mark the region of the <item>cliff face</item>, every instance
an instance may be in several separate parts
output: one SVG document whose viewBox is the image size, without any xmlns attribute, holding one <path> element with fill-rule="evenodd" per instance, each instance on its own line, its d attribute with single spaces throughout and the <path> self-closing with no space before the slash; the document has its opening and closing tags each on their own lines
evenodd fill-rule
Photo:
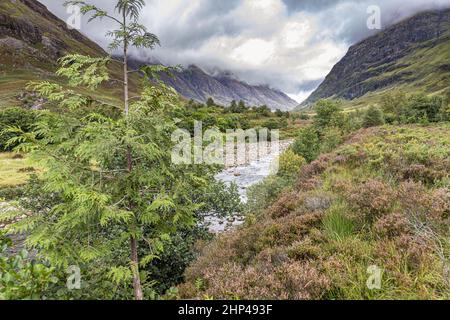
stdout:
<svg viewBox="0 0 450 320">
<path fill-rule="evenodd" d="M 272 109 L 290 110 L 299 104 L 282 92 L 273 89 L 267 86 L 255 86 L 239 80 L 229 74 L 224 73 L 214 76 L 210 75 L 198 67 L 192 65 L 187 68 L 175 74 L 173 78 L 163 76 L 163 80 L 169 85 L 175 88 L 183 97 L 200 102 L 205 102 L 209 97 L 213 98 L 215 102 L 221 105 L 228 106 L 234 100 L 238 101 L 243 100 L 247 105 L 254 106 L 266 105 Z"/>
<path fill-rule="evenodd" d="M 445 10 L 425 12 L 396 24 L 377 34 L 351 47 L 343 59 L 336 64 L 319 88 L 303 103 L 304 107 L 320 99 L 333 97 L 350 100 L 361 97 L 367 93 L 395 86 L 411 86 L 428 91 L 437 91 L 443 89 L 448 78 L 448 66 L 450 62 L 450 9 Z"/>
<path fill-rule="evenodd" d="M 54 15 L 43 5 L 35 0 L 2 0 L 0 3 L 0 62 L 5 69 L 9 66 L 20 67 L 37 67 L 44 70 L 51 70 L 58 58 L 70 52 L 77 52 L 97 56 L 106 54 L 102 48 L 77 31 L 68 29 L 65 23 Z"/>
</svg>

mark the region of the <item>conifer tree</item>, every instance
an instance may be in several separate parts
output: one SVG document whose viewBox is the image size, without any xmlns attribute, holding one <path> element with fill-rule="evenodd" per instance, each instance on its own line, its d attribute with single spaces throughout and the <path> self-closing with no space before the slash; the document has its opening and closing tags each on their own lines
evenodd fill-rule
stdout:
<svg viewBox="0 0 450 320">
<path fill-rule="evenodd" d="M 127 58 L 129 47 L 152 48 L 159 43 L 159 39 L 138 22 L 139 13 L 144 5 L 144 0 L 117 0 L 116 10 L 121 20 L 99 8 L 84 1 L 67 1 L 67 4 L 80 5 L 84 14 L 92 14 L 90 19 L 107 18 L 118 25 L 118 29 L 108 33 L 113 39 L 110 49 L 123 49 L 123 111 L 121 116 L 113 117 L 105 113 L 92 111 L 92 105 L 101 106 L 105 103 L 79 93 L 78 88 L 83 87 L 91 91 L 110 79 L 108 66 L 111 62 L 110 57 L 90 57 L 74 54 L 62 58 L 57 75 L 68 78 L 68 87 L 47 81 L 31 83 L 28 87 L 51 103 L 59 105 L 65 112 L 56 113 L 48 111 L 40 111 L 35 129 L 31 132 L 24 132 L 19 128 L 10 128 L 9 132 L 17 134 L 9 143 L 14 144 L 21 143 L 15 150 L 30 153 L 43 169 L 42 178 L 45 192 L 55 195 L 55 205 L 32 215 L 9 226 L 9 233 L 27 233 L 26 245 L 35 248 L 54 265 L 64 267 L 80 264 L 98 272 L 105 270 L 105 275 L 118 285 L 132 284 L 135 299 L 142 300 L 146 291 L 151 292 L 151 276 L 140 269 L 153 261 L 164 248 L 163 244 L 179 229 L 194 226 L 196 222 L 196 214 L 203 204 L 191 194 L 193 189 L 200 194 L 213 174 L 210 167 L 176 166 L 171 161 L 171 135 L 177 127 L 170 115 L 178 106 L 178 96 L 174 90 L 165 86 L 158 78 L 158 73 L 171 71 L 162 66 L 146 66 L 137 71 L 145 74 L 141 96 L 130 99 L 129 94 L 128 76 L 132 71 L 128 70 Z M 0 214 L 0 222 L 10 220 L 18 213 L 9 212 Z"/>
</svg>

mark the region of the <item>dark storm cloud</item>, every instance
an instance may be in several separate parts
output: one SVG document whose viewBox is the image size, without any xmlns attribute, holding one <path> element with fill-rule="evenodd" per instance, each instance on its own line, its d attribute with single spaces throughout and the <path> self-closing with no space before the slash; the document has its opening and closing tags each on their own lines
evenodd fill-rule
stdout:
<svg viewBox="0 0 450 320">
<path fill-rule="evenodd" d="M 207 1 L 203 1 L 200 6 L 196 6 L 192 11 L 180 21 L 180 17 L 176 15 L 167 18 L 166 22 L 171 28 L 161 28 L 159 35 L 164 41 L 165 45 L 175 49 L 188 49 L 197 48 L 213 37 L 224 35 L 234 36 L 240 33 L 241 29 L 236 21 L 230 16 L 230 12 L 238 6 L 241 0 L 211 0 Z M 150 2 L 150 6 L 149 10 L 152 10 L 152 3 Z"/>
<path fill-rule="evenodd" d="M 369 6 L 378 6 L 381 11 L 381 20 L 383 28 L 387 27 L 403 19 L 421 11 L 433 9 L 440 9 L 450 7 L 450 0 L 346 0 L 282 0 L 289 9 L 290 14 L 297 12 L 307 12 L 320 18 L 322 28 L 330 30 L 333 37 L 338 41 L 344 41 L 350 44 L 357 42 L 376 33 L 376 30 L 369 30 L 366 26 L 367 19 L 369 15 L 367 11 Z"/>
</svg>

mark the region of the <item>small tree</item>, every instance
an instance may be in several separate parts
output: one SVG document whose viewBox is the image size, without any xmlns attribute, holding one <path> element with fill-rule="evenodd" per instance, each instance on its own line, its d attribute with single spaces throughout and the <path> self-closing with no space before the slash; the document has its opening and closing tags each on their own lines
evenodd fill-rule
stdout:
<svg viewBox="0 0 450 320">
<path fill-rule="evenodd" d="M 240 113 L 245 112 L 246 108 L 247 108 L 244 101 L 242 100 L 240 100 L 238 104 L 238 112 Z"/>
<path fill-rule="evenodd" d="M 216 105 L 214 100 L 212 99 L 214 98 L 209 97 L 207 100 L 206 105 L 209 107 L 214 107 Z"/>
<path fill-rule="evenodd" d="M 30 88 L 49 101 L 67 109 L 63 114 L 40 111 L 35 130 L 29 134 L 17 127 L 7 130 L 21 135 L 11 139 L 10 143 L 21 143 L 16 150 L 29 152 L 44 170 L 43 177 L 44 191 L 58 195 L 56 204 L 10 226 L 8 231 L 18 233 L 27 232 L 26 244 L 40 252 L 55 266 L 66 266 L 78 264 L 101 270 L 105 269 L 104 275 L 118 284 L 132 284 L 135 299 L 140 300 L 144 298 L 144 289 L 151 289 L 151 277 L 140 269 L 156 259 L 171 235 L 181 228 L 189 228 L 196 224 L 196 213 L 202 204 L 191 197 L 192 188 L 200 190 L 206 187 L 206 176 L 212 174 L 209 167 L 175 166 L 171 160 L 171 134 L 177 128 L 170 115 L 177 109 L 178 96 L 174 90 L 166 87 L 158 79 L 158 74 L 169 70 L 163 66 L 142 67 L 139 71 L 144 73 L 142 94 L 130 100 L 128 81 L 129 73 L 127 59 L 129 46 L 151 48 L 159 42 L 156 36 L 147 32 L 144 26 L 137 23 L 140 11 L 144 5 L 144 0 L 117 0 L 116 9 L 122 19 L 116 19 L 105 11 L 83 1 L 68 1 L 67 4 L 81 5 L 83 14 L 93 13 L 91 19 L 107 18 L 118 25 L 118 29 L 108 33 L 113 39 L 110 48 L 123 50 L 123 114 L 117 118 L 90 111 L 80 115 L 80 110 L 91 110 L 88 106 L 103 104 L 75 92 L 75 88 L 84 87 L 84 90 L 95 90 L 103 82 L 109 80 L 108 67 L 111 58 L 93 58 L 75 54 L 60 59 L 61 67 L 56 74 L 68 78 L 68 89 L 51 82 L 31 83 Z M 14 213 L 2 213 L 0 221 L 9 221 Z M 139 250 L 139 244 L 145 245 L 146 251 Z M 157 83 L 149 81 L 147 77 L 155 78 Z"/>
<path fill-rule="evenodd" d="M 321 100 L 317 102 L 315 107 L 316 115 L 314 118 L 314 124 L 317 129 L 321 130 L 327 127 L 332 126 L 341 126 L 343 122 L 343 116 L 341 111 L 341 107 L 339 102 L 331 100 Z"/>
<path fill-rule="evenodd" d="M 236 113 L 238 108 L 237 103 L 235 100 L 233 100 L 230 105 L 230 108 L 229 109 L 231 113 Z"/>
<path fill-rule="evenodd" d="M 385 124 L 384 115 L 380 108 L 377 107 L 372 105 L 366 111 L 363 118 L 363 126 L 367 128 L 370 127 L 379 126 Z"/>
<path fill-rule="evenodd" d="M 309 163 L 316 159 L 319 154 L 320 154 L 321 144 L 319 136 L 317 132 L 313 126 L 309 126 L 302 129 L 292 147 L 292 149 L 296 154 L 301 156 Z"/>
</svg>

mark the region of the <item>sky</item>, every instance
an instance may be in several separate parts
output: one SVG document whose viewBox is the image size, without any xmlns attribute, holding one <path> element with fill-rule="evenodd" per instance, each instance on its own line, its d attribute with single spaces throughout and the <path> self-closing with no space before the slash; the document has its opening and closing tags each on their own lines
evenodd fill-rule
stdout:
<svg viewBox="0 0 450 320">
<path fill-rule="evenodd" d="M 368 27 L 367 21 L 373 21 L 374 13 L 373 6 L 379 6 L 381 28 L 385 28 L 394 23 L 423 10 L 450 7 L 450 0 L 146 0 L 147 5 L 141 12 L 141 22 L 161 39 L 161 46 L 152 51 L 146 50 L 132 51 L 133 56 L 143 59 L 155 58 L 164 64 L 173 65 L 185 65 L 195 64 L 212 74 L 221 71 L 228 71 L 251 84 L 264 84 L 284 92 L 299 102 L 303 101 L 323 80 L 332 68 L 346 53 L 350 46 L 379 31 Z M 104 34 L 115 26 L 106 21 L 88 23 L 88 17 L 83 17 L 80 31 L 101 45 L 106 48 L 110 40 Z M 71 14 L 62 5 L 65 0 L 38 0 L 63 20 L 68 20 Z M 89 2 L 114 13 L 114 0 L 92 0 Z"/>
</svg>

